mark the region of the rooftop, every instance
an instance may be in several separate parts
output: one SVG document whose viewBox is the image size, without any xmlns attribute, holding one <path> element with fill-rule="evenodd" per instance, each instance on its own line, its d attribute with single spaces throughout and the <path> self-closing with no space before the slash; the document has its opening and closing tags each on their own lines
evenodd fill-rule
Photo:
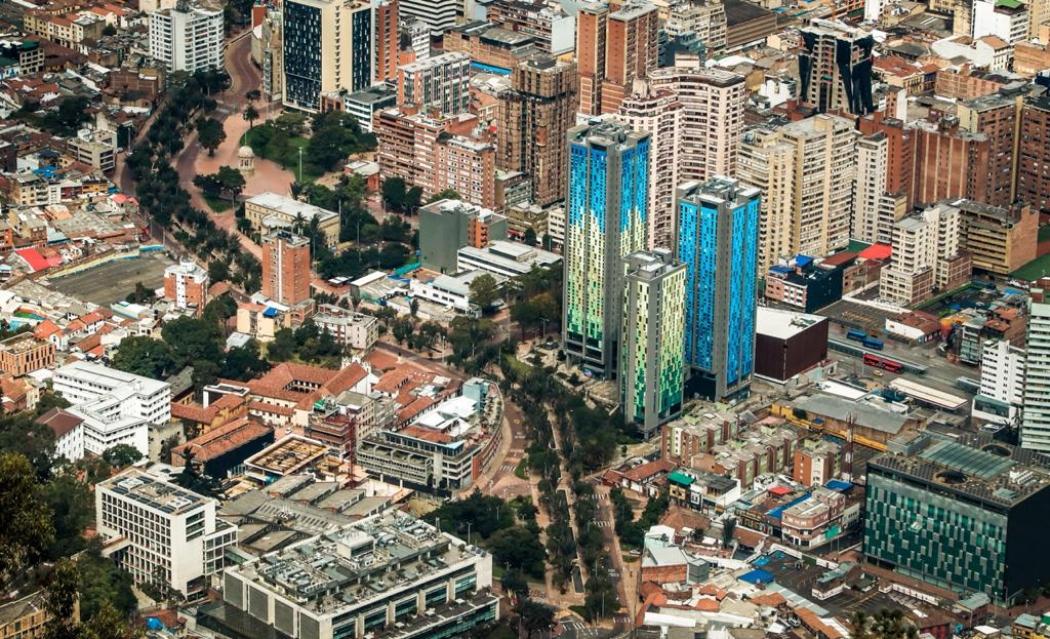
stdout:
<svg viewBox="0 0 1050 639">
<path fill-rule="evenodd" d="M 334 615 L 357 608 L 399 586 L 411 584 L 435 572 L 449 569 L 484 555 L 483 551 L 467 545 L 427 523 L 395 510 L 356 522 L 339 531 L 310 539 L 287 549 L 241 566 L 233 571 L 253 582 L 276 592 L 318 615 Z"/>
<path fill-rule="evenodd" d="M 271 192 L 266 192 L 248 199 L 245 203 L 276 211 L 291 218 L 300 216 L 307 221 L 315 217 L 321 222 L 338 217 L 338 213 L 296 200 L 292 198 Z"/>
<path fill-rule="evenodd" d="M 1050 457 L 999 442 L 984 434 L 965 434 L 955 440 L 942 439 L 929 435 L 920 445 L 925 444 L 919 451 L 909 454 L 883 454 L 869 461 L 868 469 L 878 469 L 883 474 L 897 474 L 923 484 L 936 485 L 948 491 L 996 507 L 1011 507 L 1050 486 Z"/>
<path fill-rule="evenodd" d="M 175 515 L 184 513 L 202 506 L 212 500 L 206 497 L 159 479 L 140 469 L 133 468 L 102 482 L 98 486 L 151 508 Z"/>
<path fill-rule="evenodd" d="M 325 455 L 328 448 L 320 442 L 296 435 L 291 435 L 280 440 L 244 461 L 247 466 L 262 470 L 270 474 L 282 476 L 298 472 Z"/>
<path fill-rule="evenodd" d="M 767 336 L 782 339 L 789 339 L 822 322 L 827 320 L 822 316 L 777 309 L 760 306 L 757 308 L 756 333 Z"/>
</svg>

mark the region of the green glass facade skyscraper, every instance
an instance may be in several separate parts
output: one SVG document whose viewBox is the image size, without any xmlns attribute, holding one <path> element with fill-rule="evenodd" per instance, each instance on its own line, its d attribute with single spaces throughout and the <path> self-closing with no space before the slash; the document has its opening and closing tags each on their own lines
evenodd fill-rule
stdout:
<svg viewBox="0 0 1050 639">
<path fill-rule="evenodd" d="M 685 265 L 675 264 L 671 251 L 658 249 L 650 253 L 642 252 L 630 254 L 625 260 L 625 280 L 619 374 L 621 402 L 626 423 L 636 425 L 644 436 L 649 437 L 660 425 L 680 414 L 683 400 L 684 364 L 683 360 Z"/>
</svg>

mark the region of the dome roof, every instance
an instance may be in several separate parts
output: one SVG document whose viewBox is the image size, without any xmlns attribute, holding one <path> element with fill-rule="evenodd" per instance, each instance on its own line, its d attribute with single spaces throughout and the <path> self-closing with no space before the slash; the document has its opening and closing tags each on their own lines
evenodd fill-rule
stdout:
<svg viewBox="0 0 1050 639">
<path fill-rule="evenodd" d="M 250 146 L 245 145 L 240 147 L 238 151 L 238 158 L 254 158 L 254 153 Z"/>
</svg>

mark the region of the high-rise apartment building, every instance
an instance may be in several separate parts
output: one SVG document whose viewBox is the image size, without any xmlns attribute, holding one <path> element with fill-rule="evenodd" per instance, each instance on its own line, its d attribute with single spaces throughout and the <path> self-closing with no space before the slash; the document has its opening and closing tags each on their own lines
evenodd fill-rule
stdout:
<svg viewBox="0 0 1050 639">
<path fill-rule="evenodd" d="M 646 0 L 629 0 L 610 13 L 607 22 L 605 75 L 601 91 L 601 113 L 615 113 L 620 103 L 632 89 L 634 80 L 647 78 L 649 72 L 656 68 L 658 63 L 658 8 Z"/>
<path fill-rule="evenodd" d="M 164 65 L 168 73 L 182 71 L 192 74 L 201 70 L 219 69 L 223 67 L 224 29 L 223 11 L 192 6 L 184 0 L 180 0 L 174 8 L 163 9 L 149 13 L 149 36 L 150 56 Z"/>
<path fill-rule="evenodd" d="M 578 103 L 578 84 L 575 64 L 557 60 L 549 55 L 537 54 L 524 59 L 512 71 L 512 90 L 499 95 L 497 136 L 498 166 L 505 171 L 517 171 L 527 174 L 532 185 L 533 202 L 541 206 L 547 206 L 565 198 L 568 163 L 567 148 L 565 142 L 568 130 L 573 126 Z"/>
<path fill-rule="evenodd" d="M 659 248 L 674 249 L 676 236 L 675 190 L 680 182 L 680 153 L 682 130 L 682 106 L 677 96 L 668 89 L 655 89 L 647 81 L 635 81 L 635 91 L 621 103 L 615 119 L 634 130 L 649 133 L 651 137 L 648 198 L 649 206 L 647 241 L 649 249 Z"/>
<path fill-rule="evenodd" d="M 951 290 L 967 283 L 971 275 L 970 257 L 960 250 L 960 216 L 957 208 L 947 203 L 941 203 L 916 215 L 904 218 L 894 223 L 892 240 L 893 262 L 881 269 L 879 291 L 882 299 L 895 304 L 912 306 L 930 298 L 934 292 Z"/>
<path fill-rule="evenodd" d="M 282 4 L 283 18 L 283 52 L 284 88 L 283 103 L 287 106 L 314 112 L 319 109 L 322 95 L 340 91 L 355 92 L 369 87 L 375 78 L 373 32 L 374 9 L 368 0 L 288 0 Z"/>
<path fill-rule="evenodd" d="M 646 78 L 649 72 L 658 66 L 658 12 L 656 6 L 643 0 L 629 0 L 617 5 L 592 2 L 582 3 L 577 14 L 576 26 L 577 30 L 576 51 L 580 84 L 580 113 L 594 115 L 616 112 L 620 103 L 632 90 L 634 80 Z"/>
<path fill-rule="evenodd" d="M 591 115 L 601 114 L 601 90 L 605 75 L 605 61 L 607 30 L 609 10 L 607 4 L 596 2 L 581 3 L 577 12 L 576 30 L 576 57 L 578 68 L 580 101 L 579 106 L 580 113 Z"/>
<path fill-rule="evenodd" d="M 1020 200 L 1038 210 L 1050 211 L 1050 96 L 1044 95 L 1026 99 L 1023 105 L 1020 120 L 1018 163 L 1017 196 Z"/>
<path fill-rule="evenodd" d="M 799 254 L 823 256 L 848 246 L 854 182 L 856 171 L 856 139 L 858 135 L 849 119 L 824 114 L 776 127 L 761 127 L 744 132 L 737 173 L 741 181 L 759 189 L 762 195 L 762 212 L 759 237 L 759 270 L 764 273 L 779 259 Z"/>
<path fill-rule="evenodd" d="M 799 70 L 801 81 L 800 101 L 822 113 L 838 110 L 859 115 L 870 113 L 875 110 L 872 96 L 872 72 L 874 39 L 872 35 L 838 21 L 815 19 L 809 25 L 801 29 L 803 48 L 799 55 Z"/>
<path fill-rule="evenodd" d="M 1009 206 L 1014 200 L 1017 164 L 1017 147 L 1023 96 L 1022 92 L 1001 92 L 962 101 L 958 104 L 956 112 L 961 128 L 974 133 L 984 134 L 988 140 L 988 155 L 989 163 L 982 171 L 988 176 L 984 202 L 996 206 Z"/>
<path fill-rule="evenodd" d="M 744 77 L 738 74 L 719 69 L 679 68 L 665 68 L 652 71 L 649 75 L 651 84 L 655 89 L 671 91 L 681 104 L 682 116 L 678 160 L 681 180 L 702 181 L 721 175 L 735 175 L 738 151 L 744 124 L 744 110 L 748 94 Z"/>
<path fill-rule="evenodd" d="M 619 332 L 621 327 L 624 268 L 623 260 L 626 255 L 645 249 L 648 211 L 648 166 L 650 155 L 650 136 L 611 122 L 595 121 L 570 130 L 568 135 L 569 173 L 566 207 L 563 339 L 564 350 L 584 368 L 604 377 L 613 377 L 618 363 Z"/>
<path fill-rule="evenodd" d="M 271 233 L 262 239 L 262 294 L 281 304 L 292 306 L 310 299 L 311 257 L 311 247 L 308 239 L 285 230 L 279 230 Z"/>
<path fill-rule="evenodd" d="M 952 201 L 951 205 L 959 210 L 960 220 L 960 248 L 970 255 L 974 268 L 1005 277 L 1037 257 L 1038 229 L 1039 213 L 1032 208 L 1021 205 L 1006 207 L 996 207 L 977 201 L 963 199 Z"/>
<path fill-rule="evenodd" d="M 112 555 L 119 565 L 130 574 L 135 584 L 148 584 L 156 588 L 171 588 L 184 596 L 203 595 L 210 586 L 208 577 L 222 572 L 225 565 L 225 551 L 237 544 L 237 526 L 216 518 L 217 500 L 187 490 L 135 467 L 95 485 L 95 509 L 98 534 L 105 540 L 122 539 L 122 547 Z"/>
<path fill-rule="evenodd" d="M 686 265 L 685 320 L 685 361 L 692 369 L 688 390 L 719 401 L 748 392 L 753 371 L 757 304 L 757 276 L 760 205 L 760 190 L 726 178 L 717 177 L 703 183 L 687 182 L 677 190 L 677 208 L 679 219 L 676 258 Z"/>
<path fill-rule="evenodd" d="M 885 453 L 867 463 L 866 510 L 863 548 L 868 562 L 912 578 L 962 594 L 985 593 L 998 605 L 1017 604 L 1025 590 L 1043 582 L 1050 571 L 1050 556 L 1043 552 L 1046 537 L 1041 524 L 1050 505 L 1050 469 L 1045 457 L 993 440 L 989 435 L 968 434 L 952 441 L 928 434 L 909 445 L 907 453 Z"/>
<path fill-rule="evenodd" d="M 1027 328 L 1025 376 L 1020 442 L 1022 447 L 1050 454 L 1050 303 L 1042 289 L 1031 290 L 1032 298 L 1029 304 L 1029 312 Z"/>
<path fill-rule="evenodd" d="M 410 105 L 420 112 L 425 113 L 455 114 L 467 112 L 470 101 L 469 84 L 470 56 L 460 52 L 453 52 L 431 57 L 398 67 L 398 107 Z"/>
<path fill-rule="evenodd" d="M 891 243 L 894 223 L 907 215 L 907 195 L 902 192 L 892 192 L 888 189 L 891 140 L 883 131 L 878 132 L 858 138 L 857 145 L 856 179 L 854 185 L 851 237 L 862 242 L 873 243 Z"/>
<path fill-rule="evenodd" d="M 191 308 L 202 311 L 207 302 L 207 294 L 209 283 L 207 271 L 193 262 L 185 259 L 178 264 L 167 267 L 164 274 L 164 297 L 172 302 L 176 308 L 184 309 Z"/>
<path fill-rule="evenodd" d="M 910 124 L 914 137 L 914 167 L 912 205 L 921 205 L 933 203 L 943 199 L 963 197 L 979 201 L 986 199 L 990 176 L 988 168 L 991 164 L 989 137 L 982 133 L 974 133 L 961 128 L 956 117 L 945 117 L 937 122 L 920 120 Z"/>
<path fill-rule="evenodd" d="M 400 35 L 398 14 L 399 10 L 398 0 L 375 0 L 373 5 L 374 9 L 373 24 L 373 35 L 375 62 L 373 75 L 376 82 L 391 81 L 396 81 L 400 46 Z"/>
<path fill-rule="evenodd" d="M 725 48 L 727 41 L 727 18 L 724 0 L 676 0 L 668 7 L 668 17 L 663 28 L 669 37 L 674 38 L 691 34 L 701 41 L 708 52 L 715 52 Z"/>
<path fill-rule="evenodd" d="M 621 403 L 626 424 L 635 424 L 647 439 L 661 425 L 679 414 L 683 403 L 684 377 L 685 265 L 675 263 L 673 252 L 664 248 L 650 253 L 642 252 L 630 254 L 625 258 L 624 303 L 622 319 L 619 376 Z"/>
</svg>

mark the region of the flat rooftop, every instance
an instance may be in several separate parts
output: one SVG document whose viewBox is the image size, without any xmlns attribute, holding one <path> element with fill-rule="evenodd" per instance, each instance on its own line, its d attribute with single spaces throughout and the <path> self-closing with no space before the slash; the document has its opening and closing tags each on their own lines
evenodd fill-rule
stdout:
<svg viewBox="0 0 1050 639">
<path fill-rule="evenodd" d="M 879 469 L 884 473 L 900 475 L 918 483 L 937 486 L 949 491 L 993 506 L 1011 507 L 1050 486 L 1050 457 L 996 441 L 984 434 L 966 434 L 954 441 L 931 436 L 924 448 L 911 454 L 883 454 L 869 461 L 869 469 Z"/>
<path fill-rule="evenodd" d="M 99 484 L 103 488 L 144 505 L 174 515 L 181 514 L 206 504 L 210 499 L 171 483 L 159 479 L 139 469 L 131 469 Z"/>
<path fill-rule="evenodd" d="M 319 442 L 294 435 L 282 439 L 244 461 L 246 465 L 274 474 L 283 475 L 294 473 L 323 456 L 327 452 L 327 447 Z"/>
<path fill-rule="evenodd" d="M 264 585 L 319 615 L 335 615 L 352 608 L 357 608 L 399 586 L 410 584 L 437 571 L 446 569 L 485 555 L 484 551 L 470 546 L 426 523 L 396 509 L 351 524 L 339 531 L 311 539 L 237 568 L 235 572 L 258 585 Z"/>
<path fill-rule="evenodd" d="M 828 321 L 822 316 L 760 306 L 757 308 L 756 329 L 756 334 L 782 339 L 789 339 L 822 322 Z"/>
<path fill-rule="evenodd" d="M 321 222 L 338 216 L 337 212 L 329 210 L 299 201 L 286 196 L 271 192 L 266 192 L 248 199 L 246 203 L 275 211 L 292 218 L 299 216 L 308 221 L 316 216 Z"/>
</svg>

